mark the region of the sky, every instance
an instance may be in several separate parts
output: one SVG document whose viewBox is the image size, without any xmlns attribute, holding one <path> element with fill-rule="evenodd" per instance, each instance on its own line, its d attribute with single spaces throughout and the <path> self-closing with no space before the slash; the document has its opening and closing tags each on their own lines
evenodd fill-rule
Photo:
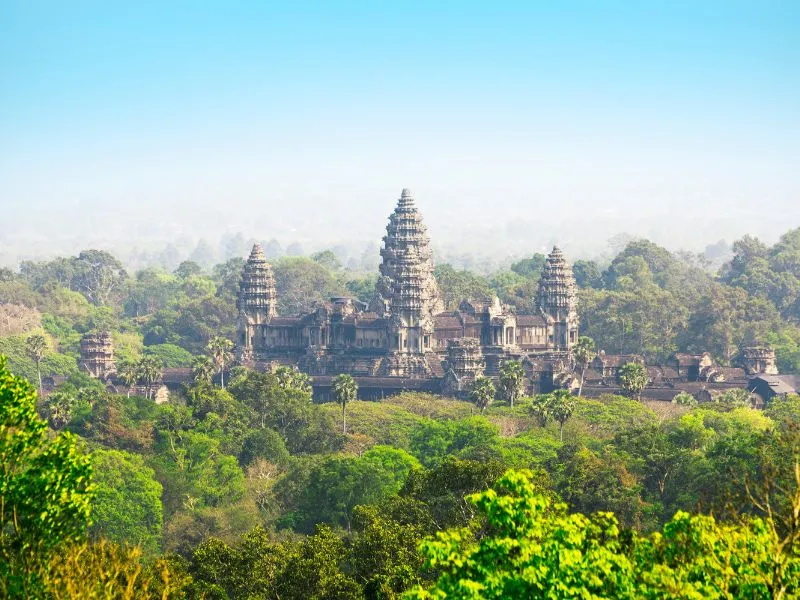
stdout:
<svg viewBox="0 0 800 600">
<path fill-rule="evenodd" d="M 789 228 L 800 226 L 800 3 L 795 0 L 480 2 L 166 2 L 0 1 L 0 262 L 94 245 L 122 249 L 241 233 L 248 237 L 300 242 L 310 250 L 332 244 L 378 243 L 401 188 L 412 188 L 436 246 L 476 253 L 529 254 L 556 240 L 577 256 L 599 251 L 609 237 L 622 232 L 649 237 L 671 248 L 696 248 L 751 232 L 772 241 Z"/>
</svg>

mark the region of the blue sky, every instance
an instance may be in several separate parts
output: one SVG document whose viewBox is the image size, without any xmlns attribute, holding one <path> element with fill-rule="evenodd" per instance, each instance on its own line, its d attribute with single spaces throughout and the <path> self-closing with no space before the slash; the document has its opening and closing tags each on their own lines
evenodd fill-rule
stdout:
<svg viewBox="0 0 800 600">
<path fill-rule="evenodd" d="M 761 233 L 800 224 L 800 1 L 472 2 L 49 2 L 0 0 L 0 201 L 20 227 L 1 226 L 0 234 L 15 240 L 24 232 L 68 233 L 89 238 L 102 228 L 143 236 L 210 235 L 241 229 L 246 235 L 318 238 L 333 228 L 350 228 L 349 235 L 378 238 L 401 187 L 414 188 L 434 234 L 456 242 L 460 233 L 522 220 L 542 229 L 542 215 L 557 206 L 563 217 L 605 224 L 603 231 L 550 233 L 568 243 L 621 231 L 674 238 L 686 229 L 680 218 L 717 219 L 718 229 L 704 223 L 704 244 L 749 228 Z"/>
</svg>

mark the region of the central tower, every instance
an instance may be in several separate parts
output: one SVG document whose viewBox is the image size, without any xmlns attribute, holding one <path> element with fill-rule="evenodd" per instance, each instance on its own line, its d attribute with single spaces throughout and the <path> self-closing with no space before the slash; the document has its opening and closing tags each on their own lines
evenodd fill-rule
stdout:
<svg viewBox="0 0 800 600">
<path fill-rule="evenodd" d="M 444 308 L 434 276 L 434 268 L 427 230 L 415 205 L 411 190 L 403 189 L 395 210 L 389 217 L 386 235 L 383 239 L 384 245 L 380 252 L 382 259 L 375 297 L 370 305 L 370 309 L 379 315 L 390 319 L 391 329 L 388 341 L 388 348 L 392 353 L 407 354 L 420 354 L 430 351 L 433 346 L 434 316 Z"/>
<path fill-rule="evenodd" d="M 572 269 L 559 248 L 554 246 L 552 251 L 548 256 L 539 283 L 536 301 L 537 307 L 547 321 L 548 327 L 548 343 L 549 349 L 560 351 L 569 351 L 578 339 L 578 330 L 579 322 L 577 310 L 577 299 L 576 284 Z"/>
</svg>

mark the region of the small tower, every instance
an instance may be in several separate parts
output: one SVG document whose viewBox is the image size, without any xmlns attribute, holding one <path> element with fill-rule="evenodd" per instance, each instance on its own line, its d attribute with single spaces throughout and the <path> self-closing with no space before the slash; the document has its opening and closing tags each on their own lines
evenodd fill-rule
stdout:
<svg viewBox="0 0 800 600">
<path fill-rule="evenodd" d="M 389 351 L 402 354 L 417 354 L 431 351 L 435 315 L 443 310 L 443 303 L 434 276 L 434 268 L 427 230 L 415 205 L 411 190 L 403 189 L 394 212 L 390 215 L 383 247 L 380 252 L 382 260 L 379 279 L 376 285 L 376 295 L 369 308 L 383 317 L 391 317 L 392 329 L 389 336 Z"/>
<path fill-rule="evenodd" d="M 757 374 L 778 375 L 778 370 L 776 360 L 775 351 L 771 348 L 763 346 L 742 347 L 742 353 L 745 370 L 748 376 L 759 375 Z"/>
<path fill-rule="evenodd" d="M 253 358 L 253 353 L 259 349 L 260 341 L 256 333 L 259 326 L 268 323 L 273 317 L 277 316 L 277 295 L 274 276 L 270 265 L 267 261 L 260 244 L 256 243 L 253 247 L 249 257 L 243 269 L 237 301 L 237 308 L 239 312 L 237 331 L 237 352 L 241 360 L 249 360 Z"/>
<path fill-rule="evenodd" d="M 447 357 L 445 363 L 445 374 L 444 389 L 446 393 L 457 396 L 469 391 L 477 378 L 484 375 L 485 365 L 480 340 L 473 338 L 460 338 L 447 341 Z"/>
<path fill-rule="evenodd" d="M 536 301 L 536 307 L 545 317 L 548 323 L 548 345 L 550 349 L 558 351 L 568 351 L 577 342 L 579 321 L 577 311 L 577 296 L 575 279 L 571 268 L 560 249 L 554 246 L 553 250 L 548 256 L 540 279 Z"/>
<path fill-rule="evenodd" d="M 80 370 L 95 378 L 105 379 L 117 372 L 116 371 L 112 338 L 109 332 L 87 333 L 81 338 L 80 345 L 80 357 L 79 364 Z"/>
</svg>

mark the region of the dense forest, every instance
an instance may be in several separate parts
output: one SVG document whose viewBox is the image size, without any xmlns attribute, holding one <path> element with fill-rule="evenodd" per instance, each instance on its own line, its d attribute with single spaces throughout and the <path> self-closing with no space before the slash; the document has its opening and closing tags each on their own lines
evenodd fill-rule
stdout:
<svg viewBox="0 0 800 600">
<path fill-rule="evenodd" d="M 220 339 L 233 339 L 241 258 L 235 258 L 206 270 L 187 260 L 171 273 L 151 268 L 132 273 L 106 251 L 91 251 L 0 272 L 0 409 L 0 456 L 3 466 L 0 514 L 0 595 L 25 597 L 396 598 L 608 597 L 613 598 L 787 598 L 800 596 L 800 397 L 790 395 L 756 411 L 732 393 L 700 408 L 610 395 L 595 399 L 558 395 L 472 403 L 408 392 L 375 403 L 340 394 L 341 403 L 314 404 L 307 376 L 287 368 L 268 374 L 233 366 L 223 382 L 213 376 Z M 736 364 L 740 345 L 756 342 L 773 346 L 782 372 L 800 372 L 800 228 L 769 247 L 749 236 L 733 243 L 733 257 L 714 273 L 698 256 L 676 255 L 645 240 L 633 240 L 607 265 L 577 260 L 573 269 L 580 288 L 581 333 L 610 353 L 639 353 L 656 362 L 676 351 L 710 351 L 721 364 Z M 103 384 L 78 371 L 76 358 L 82 333 L 110 330 L 121 371 L 133 364 L 155 373 L 166 368 L 192 367 L 194 380 L 162 405 L 145 396 L 109 393 Z M 333 252 L 274 260 L 280 310 L 285 314 L 308 309 L 314 301 L 345 293 L 369 301 L 376 276 L 342 267 Z M 522 314 L 530 310 L 545 256 L 536 254 L 488 277 L 439 264 L 435 273 L 449 310 L 463 299 L 496 296 Z M 43 396 L 35 390 L 55 375 L 61 383 Z"/>
</svg>

